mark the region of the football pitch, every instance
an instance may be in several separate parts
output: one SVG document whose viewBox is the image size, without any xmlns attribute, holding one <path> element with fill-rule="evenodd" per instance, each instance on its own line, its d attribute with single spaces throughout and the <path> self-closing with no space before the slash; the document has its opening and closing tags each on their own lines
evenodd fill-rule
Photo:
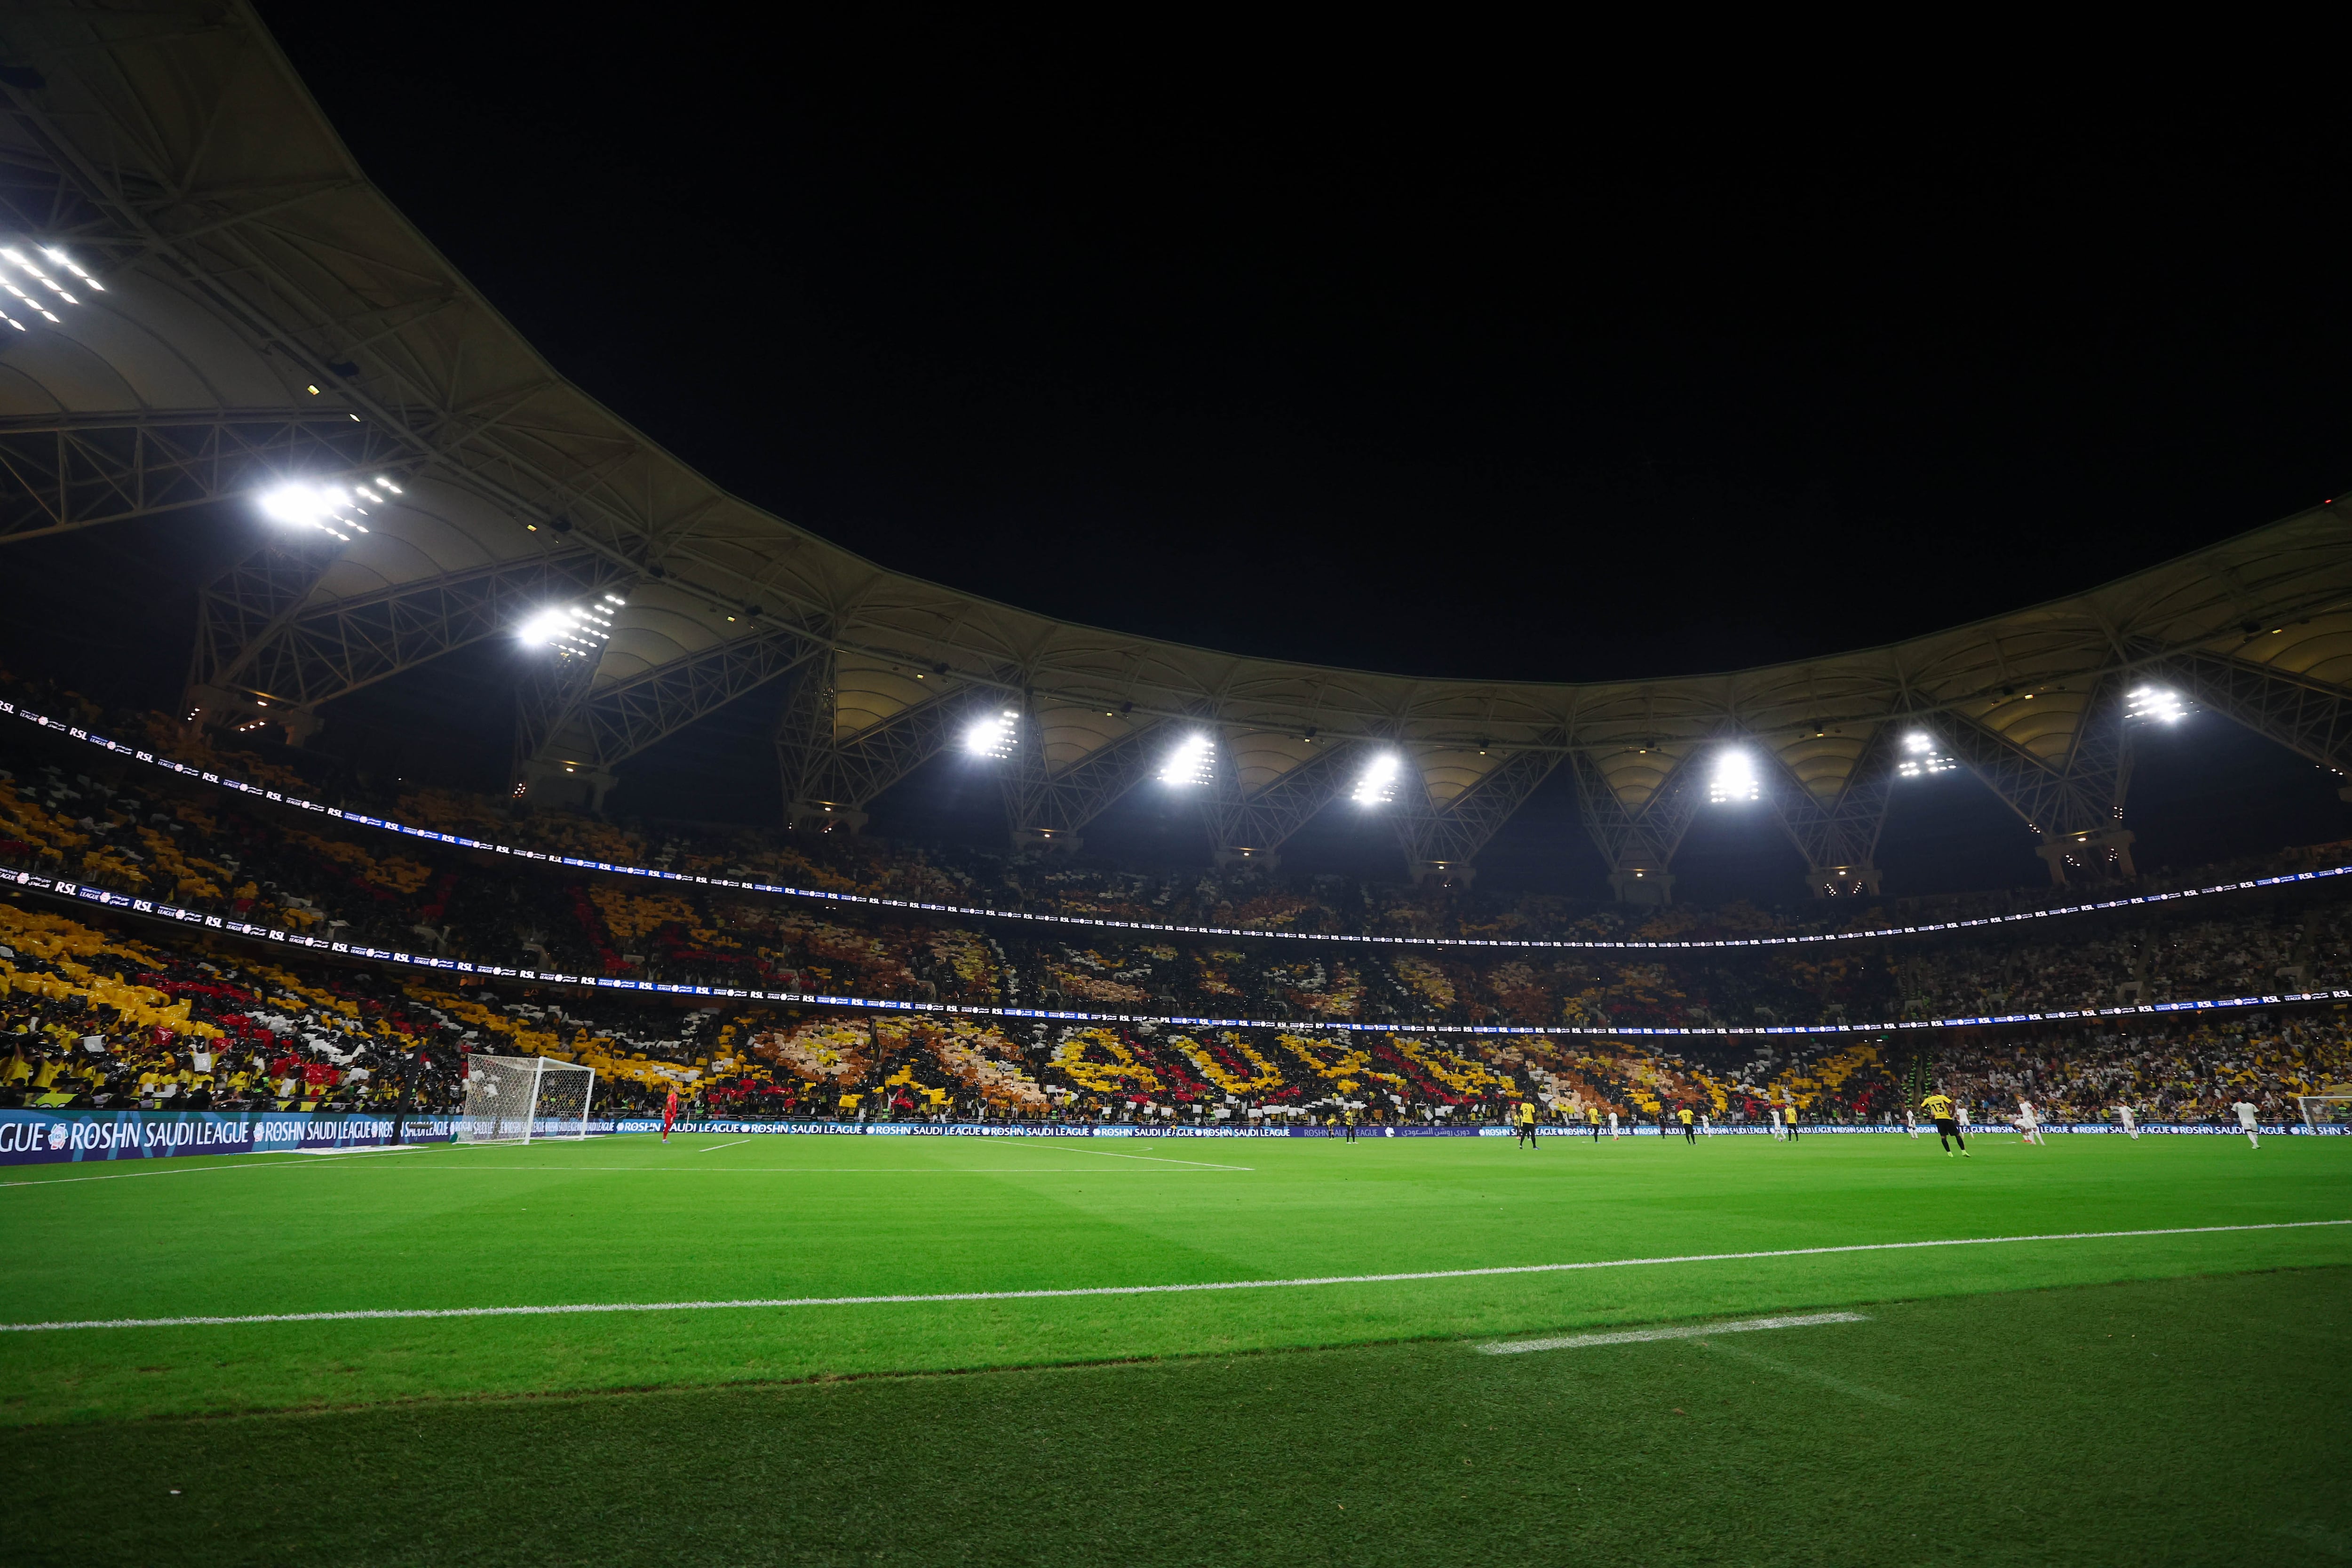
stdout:
<svg viewBox="0 0 2352 1568">
<path fill-rule="evenodd" d="M 1593 1552 L 1640 1561 L 2342 1561 L 2352 1540 L 2352 1139 L 2053 1137 L 2046 1149 L 1988 1135 L 1964 1161 L 1901 1136 L 1603 1140 L 1103 1140 L 690 1136 L 497 1148 L 197 1158 L 18 1168 L 0 1178 L 1 1561 L 351 1562 L 1462 1562 Z"/>
</svg>

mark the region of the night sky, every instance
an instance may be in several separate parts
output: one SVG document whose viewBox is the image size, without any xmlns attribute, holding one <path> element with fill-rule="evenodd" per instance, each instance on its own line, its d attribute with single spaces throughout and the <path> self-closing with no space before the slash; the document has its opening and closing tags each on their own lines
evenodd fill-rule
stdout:
<svg viewBox="0 0 2352 1568">
<path fill-rule="evenodd" d="M 1793 79 L 1745 86 L 1497 38 L 1353 43 L 1020 30 L 995 18 L 896 17 L 873 35 L 761 32 L 737 10 L 498 35 L 474 7 L 262 5 L 283 45 L 369 174 L 566 375 L 743 497 L 887 565 L 1069 619 L 1244 652 L 1431 675 L 1579 680 L 1720 669 L 1871 646 L 2080 589 L 2299 510 L 2352 482 L 2352 319 L 2334 224 L 2347 176 L 2342 126 L 2321 95 L 2243 110 L 1979 81 L 1964 97 Z M 2292 761 L 2235 798 L 2276 838 L 2328 827 Z M 762 752 L 759 714 L 703 746 Z"/>
</svg>

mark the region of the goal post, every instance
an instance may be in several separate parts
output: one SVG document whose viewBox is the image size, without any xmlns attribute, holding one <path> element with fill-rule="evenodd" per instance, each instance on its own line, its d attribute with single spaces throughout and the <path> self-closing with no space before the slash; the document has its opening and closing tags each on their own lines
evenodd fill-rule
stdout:
<svg viewBox="0 0 2352 1568">
<path fill-rule="evenodd" d="M 2315 1133 L 2328 1128 L 2352 1133 L 2352 1093 L 2324 1093 L 2313 1095 L 2296 1096 L 2300 1114 L 2308 1131 Z"/>
<path fill-rule="evenodd" d="M 472 1144 L 525 1144 L 545 1139 L 582 1140 L 587 1136 L 587 1121 L 593 1096 L 594 1072 L 590 1067 L 542 1058 L 511 1058 L 476 1053 L 467 1057 L 465 1107 L 457 1130 L 457 1142 Z"/>
</svg>

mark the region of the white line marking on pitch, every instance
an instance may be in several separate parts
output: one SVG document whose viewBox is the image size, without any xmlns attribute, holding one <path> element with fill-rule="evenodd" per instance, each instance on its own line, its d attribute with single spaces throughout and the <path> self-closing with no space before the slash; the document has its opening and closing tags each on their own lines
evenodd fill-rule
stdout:
<svg viewBox="0 0 2352 1568">
<path fill-rule="evenodd" d="M 1178 1159 L 1171 1157 L 1144 1156 L 1118 1152 L 1081 1147 L 1071 1151 L 1080 1153 L 1217 1170 L 1254 1172 L 1255 1168 L 1222 1163 Z"/>
<path fill-rule="evenodd" d="M 686 1310 L 745 1310 L 1179 1294 L 1584 1271 L 1621 1268 L 1959 1247 L 2258 1231 L 2352 1226 L 2352 1219 L 1941 1239 L 1667 1257 L 1347 1276 L 1129 1286 L 834 1297 L 427 1309 L 386 1309 L 286 1313 L 0 1323 L 0 1331 L 230 1325 L 280 1322 L 544 1316 Z"/>
<path fill-rule="evenodd" d="M 692 1152 L 705 1152 L 753 1142 L 752 1138 L 746 1137 L 714 1145 L 709 1145 Z"/>
<path fill-rule="evenodd" d="M 1698 1341 L 1698 1348 L 1713 1354 L 1728 1356 L 1769 1371 L 1777 1377 L 1800 1379 L 1885 1408 L 1904 1408 L 1906 1403 L 1904 1397 L 1874 1387 L 1851 1383 L 1821 1371 L 1760 1353 L 1745 1346 L 1723 1343 L 1710 1337 Z"/>
<path fill-rule="evenodd" d="M 1867 1316 L 1845 1310 L 1814 1314 L 1772 1317 L 1646 1330 L 1599 1332 L 1541 1340 L 1487 1343 L 1474 1347 L 1482 1353 L 1497 1355 L 1681 1339 L 1710 1337 L 1714 1335 L 1872 1321 Z"/>
</svg>

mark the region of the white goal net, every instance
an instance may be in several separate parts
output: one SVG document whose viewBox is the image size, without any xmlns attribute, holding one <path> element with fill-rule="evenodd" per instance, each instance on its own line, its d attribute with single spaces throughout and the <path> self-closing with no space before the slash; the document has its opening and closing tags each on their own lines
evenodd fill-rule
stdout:
<svg viewBox="0 0 2352 1568">
<path fill-rule="evenodd" d="M 2306 1127 L 2316 1132 L 2331 1127 L 2342 1131 L 2352 1131 L 2352 1092 L 2297 1096 L 2300 1111 Z"/>
<path fill-rule="evenodd" d="M 541 1058 L 506 1058 L 476 1053 L 467 1058 L 465 1109 L 457 1128 L 457 1142 L 467 1143 L 528 1143 L 537 1139 L 583 1139 L 595 1083 L 593 1068 Z"/>
</svg>

